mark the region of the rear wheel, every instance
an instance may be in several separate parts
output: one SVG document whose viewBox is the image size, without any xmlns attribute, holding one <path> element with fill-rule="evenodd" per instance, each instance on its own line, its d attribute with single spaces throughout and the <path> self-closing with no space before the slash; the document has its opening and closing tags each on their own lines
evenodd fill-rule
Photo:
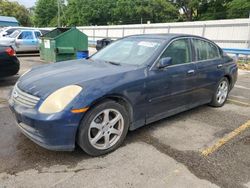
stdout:
<svg viewBox="0 0 250 188">
<path fill-rule="evenodd" d="M 229 91 L 229 83 L 228 79 L 224 77 L 225 78 L 222 78 L 219 82 L 217 86 L 216 92 L 215 92 L 211 102 L 210 105 L 216 107 L 220 107 L 224 105 L 228 97 Z"/>
<path fill-rule="evenodd" d="M 125 138 L 128 131 L 129 121 L 128 114 L 125 108 L 120 104 L 113 101 L 106 101 L 96 106 L 87 113 L 81 123 L 78 134 L 78 143 L 83 150 L 90 155 L 95 156 L 103 155 L 116 149 L 121 145 Z"/>
</svg>

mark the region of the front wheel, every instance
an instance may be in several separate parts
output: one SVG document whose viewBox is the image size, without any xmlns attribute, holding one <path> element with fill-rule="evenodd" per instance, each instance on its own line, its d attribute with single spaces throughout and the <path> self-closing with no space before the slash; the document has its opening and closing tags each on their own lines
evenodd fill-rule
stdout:
<svg viewBox="0 0 250 188">
<path fill-rule="evenodd" d="M 95 156 L 103 155 L 116 149 L 121 145 L 125 138 L 128 131 L 129 123 L 128 113 L 124 107 L 120 104 L 114 101 L 107 101 L 97 105 L 86 114 L 80 125 L 78 135 L 78 144 L 84 151 L 90 155 Z"/>
<path fill-rule="evenodd" d="M 229 91 L 229 83 L 228 79 L 224 77 L 225 78 L 222 78 L 219 82 L 217 86 L 216 92 L 214 94 L 211 102 L 210 105 L 216 107 L 220 107 L 224 105 L 228 97 Z"/>
</svg>

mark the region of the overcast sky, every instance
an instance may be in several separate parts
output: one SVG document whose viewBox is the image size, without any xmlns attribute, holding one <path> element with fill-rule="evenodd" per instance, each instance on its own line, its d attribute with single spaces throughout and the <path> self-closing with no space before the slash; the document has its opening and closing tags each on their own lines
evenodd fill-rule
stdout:
<svg viewBox="0 0 250 188">
<path fill-rule="evenodd" d="M 18 2 L 18 3 L 23 5 L 28 8 L 29 8 L 35 5 L 36 0 L 8 0 L 10 1 L 14 1 Z"/>
</svg>

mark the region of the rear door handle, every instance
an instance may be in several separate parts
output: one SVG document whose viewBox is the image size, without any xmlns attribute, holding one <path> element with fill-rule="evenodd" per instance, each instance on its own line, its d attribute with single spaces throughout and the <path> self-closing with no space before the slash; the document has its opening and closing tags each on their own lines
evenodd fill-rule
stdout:
<svg viewBox="0 0 250 188">
<path fill-rule="evenodd" d="M 224 65 L 221 64 L 217 65 L 217 69 L 218 67 L 219 69 L 223 67 L 223 66 Z"/>
<path fill-rule="evenodd" d="M 186 73 L 189 74 L 194 74 L 195 72 L 195 70 L 190 70 Z"/>
</svg>

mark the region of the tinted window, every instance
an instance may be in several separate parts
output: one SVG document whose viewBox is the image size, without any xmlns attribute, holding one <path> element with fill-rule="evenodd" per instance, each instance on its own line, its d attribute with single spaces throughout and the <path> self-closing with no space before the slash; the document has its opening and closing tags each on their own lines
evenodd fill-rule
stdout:
<svg viewBox="0 0 250 188">
<path fill-rule="evenodd" d="M 30 31 L 24 31 L 19 35 L 18 39 L 33 39 L 33 33 Z"/>
<path fill-rule="evenodd" d="M 191 62 L 191 54 L 189 40 L 187 39 L 180 39 L 171 43 L 163 54 L 161 58 L 167 57 L 171 57 L 172 59 L 172 63 L 175 64 L 181 64 Z"/>
<path fill-rule="evenodd" d="M 16 29 L 10 29 L 6 30 L 7 35 L 9 35 L 13 33 Z"/>
<path fill-rule="evenodd" d="M 41 35 L 44 35 L 50 31 L 48 30 L 41 30 L 39 31 L 43 34 Z"/>
<path fill-rule="evenodd" d="M 193 39 L 193 42 L 196 53 L 197 59 L 198 61 L 210 59 L 214 59 L 219 57 L 219 52 L 217 47 L 211 43 L 201 40 L 197 39 Z"/>
<path fill-rule="evenodd" d="M 35 32 L 36 39 L 37 37 L 38 39 L 41 35 L 41 33 L 39 32 Z"/>
</svg>

